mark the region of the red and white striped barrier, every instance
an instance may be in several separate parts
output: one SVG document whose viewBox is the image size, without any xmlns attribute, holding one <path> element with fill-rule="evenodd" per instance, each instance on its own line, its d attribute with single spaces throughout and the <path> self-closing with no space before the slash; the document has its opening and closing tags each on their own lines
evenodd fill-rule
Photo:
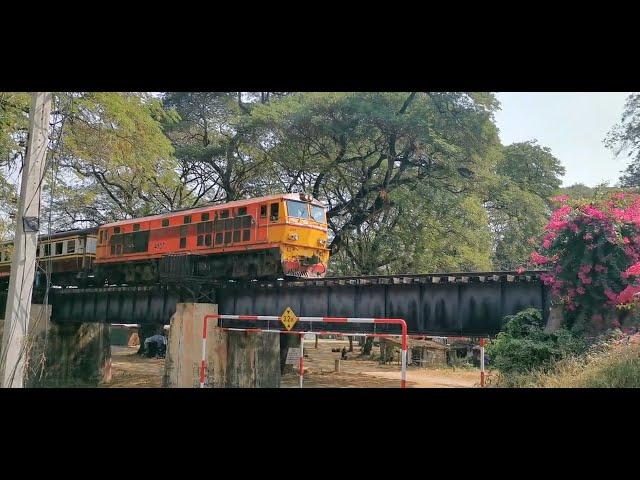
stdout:
<svg viewBox="0 0 640 480">
<path fill-rule="evenodd" d="M 406 388 L 407 346 L 407 324 L 403 319 L 381 318 L 334 317 L 298 317 L 298 321 L 303 322 L 334 323 L 357 323 L 380 324 L 391 324 L 400 325 L 402 330 L 401 337 L 402 337 L 401 346 L 402 351 L 401 360 L 401 388 Z M 203 319 L 203 327 L 201 361 L 200 372 L 200 388 L 204 388 L 206 376 L 206 355 L 207 327 L 209 319 L 224 320 L 255 321 L 280 321 L 281 316 L 273 316 L 235 315 L 213 314 L 206 314 Z M 300 387 L 302 387 L 303 381 L 303 338 L 306 333 L 322 334 L 325 332 L 311 331 L 302 332 L 298 331 L 272 330 L 256 328 L 246 329 L 237 329 L 225 328 L 225 330 L 267 332 L 289 333 L 300 335 L 301 342 L 299 368 L 300 370 Z M 360 336 L 362 335 L 371 336 L 397 336 L 399 335 L 379 334 L 354 334 L 346 332 L 333 332 L 348 335 Z"/>
</svg>

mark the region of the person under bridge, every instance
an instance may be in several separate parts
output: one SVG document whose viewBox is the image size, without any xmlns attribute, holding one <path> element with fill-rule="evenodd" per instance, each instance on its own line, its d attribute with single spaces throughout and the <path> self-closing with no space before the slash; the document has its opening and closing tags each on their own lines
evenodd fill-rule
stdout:
<svg viewBox="0 0 640 480">
<path fill-rule="evenodd" d="M 165 336 L 161 334 L 157 334 L 152 336 L 145 339 L 144 344 L 145 349 L 145 353 L 148 358 L 164 358 L 166 353 L 166 349 L 167 341 Z"/>
</svg>

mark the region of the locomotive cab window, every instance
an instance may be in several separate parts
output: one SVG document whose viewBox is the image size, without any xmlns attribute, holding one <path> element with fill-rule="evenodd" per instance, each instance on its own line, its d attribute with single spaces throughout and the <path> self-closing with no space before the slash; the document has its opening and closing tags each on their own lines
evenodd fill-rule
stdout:
<svg viewBox="0 0 640 480">
<path fill-rule="evenodd" d="M 168 227 L 169 225 L 169 219 L 163 219 L 162 222 L 162 227 Z"/>
<path fill-rule="evenodd" d="M 115 234 L 120 234 L 120 227 L 114 227 L 113 232 Z"/>
<path fill-rule="evenodd" d="M 325 212 L 324 208 L 315 205 L 311 205 L 311 216 L 313 220 L 319 223 L 326 223 L 325 216 Z"/>
<path fill-rule="evenodd" d="M 279 216 L 279 204 L 277 203 L 272 203 L 270 207 L 270 221 L 274 221 L 278 220 Z"/>
<path fill-rule="evenodd" d="M 225 210 L 221 212 L 220 217 L 221 218 L 228 218 L 229 216 L 229 211 L 227 210 Z"/>
<path fill-rule="evenodd" d="M 239 207 L 238 210 L 238 216 L 242 216 L 247 214 L 247 207 Z"/>
<path fill-rule="evenodd" d="M 266 218 L 267 216 L 267 205 L 261 205 L 260 208 L 260 218 Z"/>
<path fill-rule="evenodd" d="M 292 217 L 301 218 L 309 218 L 308 205 L 307 203 L 289 200 L 286 201 L 287 207 L 287 212 L 288 216 Z"/>
<path fill-rule="evenodd" d="M 205 222 L 209 220 L 210 216 L 209 218 L 209 213 L 203 213 L 201 216 L 201 221 Z"/>
<path fill-rule="evenodd" d="M 184 217 L 184 224 L 190 224 L 192 220 L 192 216 L 191 215 L 187 215 L 185 216 Z"/>
</svg>

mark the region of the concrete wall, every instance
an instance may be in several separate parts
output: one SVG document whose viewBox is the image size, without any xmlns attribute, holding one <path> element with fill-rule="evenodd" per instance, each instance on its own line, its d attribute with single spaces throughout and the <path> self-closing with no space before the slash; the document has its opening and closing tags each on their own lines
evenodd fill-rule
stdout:
<svg viewBox="0 0 640 480">
<path fill-rule="evenodd" d="M 247 388 L 277 388 L 280 384 L 279 353 L 279 333 L 261 333 L 229 332 L 216 328 L 216 320 L 209 320 L 207 327 L 207 343 L 206 347 L 207 369 L 207 387 L 222 388 L 242 387 Z M 176 312 L 171 320 L 163 383 L 164 387 L 199 388 L 203 319 L 206 314 L 217 313 L 217 304 L 183 303 L 177 305 Z"/>
<path fill-rule="evenodd" d="M 50 322 L 51 306 L 33 304 L 31 308 L 30 322 L 28 330 L 25 365 L 25 387 L 45 387 L 94 386 L 111 379 L 111 362 L 109 332 L 109 325 L 91 324 L 57 324 Z M 4 321 L 0 321 L 0 331 L 4 326 Z"/>
</svg>

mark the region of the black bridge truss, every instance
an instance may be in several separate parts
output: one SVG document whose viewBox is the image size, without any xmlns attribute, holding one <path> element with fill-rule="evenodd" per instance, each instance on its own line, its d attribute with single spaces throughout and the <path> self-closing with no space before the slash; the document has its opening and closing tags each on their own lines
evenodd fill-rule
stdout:
<svg viewBox="0 0 640 480">
<path fill-rule="evenodd" d="M 218 303 L 218 313 L 245 315 L 280 315 L 289 306 L 299 316 L 404 318 L 408 325 L 409 333 L 439 336 L 467 336 L 494 335 L 500 330 L 504 317 L 528 307 L 540 308 L 546 321 L 549 309 L 549 293 L 539 278 L 542 271 L 519 272 L 445 273 L 440 274 L 355 277 L 338 277 L 315 280 L 254 282 L 223 282 L 213 285 L 181 285 L 125 286 L 81 289 L 69 288 L 51 288 L 48 301 L 52 306 L 52 321 L 57 322 L 88 322 L 144 324 L 168 324 L 179 302 Z M 373 331 L 373 327 L 360 324 L 334 324 L 321 328 L 336 331 Z M 376 333 L 395 333 L 394 326 L 376 325 Z M 7 292 L 0 292 L 0 312 L 4 313 Z M 321 329 L 317 326 L 298 324 L 293 329 L 300 330 Z M 234 322 L 225 326 L 256 326 L 256 323 Z M 42 292 L 34 292 L 34 302 L 43 303 Z M 272 329 L 283 325 L 270 325 Z"/>
</svg>

